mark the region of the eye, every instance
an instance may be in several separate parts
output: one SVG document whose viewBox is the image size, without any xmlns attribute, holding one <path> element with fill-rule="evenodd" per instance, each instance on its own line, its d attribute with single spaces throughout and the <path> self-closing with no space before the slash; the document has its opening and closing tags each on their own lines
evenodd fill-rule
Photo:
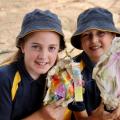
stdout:
<svg viewBox="0 0 120 120">
<path fill-rule="evenodd" d="M 91 35 L 92 34 L 87 32 L 81 35 L 81 41 L 82 39 L 86 40 L 90 39 Z"/>
<path fill-rule="evenodd" d="M 49 52 L 54 52 L 57 48 L 53 46 L 49 47 Z"/>
<path fill-rule="evenodd" d="M 42 48 L 38 45 L 33 45 L 31 46 L 34 51 L 40 51 L 41 49 Z"/>
<path fill-rule="evenodd" d="M 103 37 L 106 33 L 107 32 L 100 31 L 97 33 L 99 37 Z"/>
<path fill-rule="evenodd" d="M 89 36 L 89 33 L 85 33 L 81 35 L 81 39 L 82 38 Z"/>
</svg>

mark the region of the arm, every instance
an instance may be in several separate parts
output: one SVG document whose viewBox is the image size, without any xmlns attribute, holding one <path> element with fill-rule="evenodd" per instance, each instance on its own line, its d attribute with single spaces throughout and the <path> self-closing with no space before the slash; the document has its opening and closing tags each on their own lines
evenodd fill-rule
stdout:
<svg viewBox="0 0 120 120">
<path fill-rule="evenodd" d="M 88 119 L 88 113 L 86 111 L 84 102 L 70 102 L 72 103 L 68 104 L 68 108 L 72 111 L 73 111 L 74 117 L 75 115 L 76 120 L 83 120 L 81 119 L 86 120 L 87 117 Z"/>
<path fill-rule="evenodd" d="M 88 116 L 88 115 L 85 109 L 84 111 L 78 112 L 73 112 L 75 116 L 76 120 L 104 120 L 102 118 L 97 116 L 98 115 L 94 115 Z"/>
<path fill-rule="evenodd" d="M 94 117 L 96 113 L 100 119 L 101 120 L 120 120 L 120 106 L 118 106 L 118 108 L 111 113 L 112 112 L 108 112 L 104 110 L 104 105 L 102 104 L 92 113 L 94 113 Z M 101 114 L 100 115 L 100 113 L 101 113 Z"/>
<path fill-rule="evenodd" d="M 12 107 L 11 92 L 10 87 L 11 89 L 10 84 L 10 83 L 9 79 L 6 74 L 1 71 L 0 72 L 0 120 L 10 120 L 11 119 Z"/>
<path fill-rule="evenodd" d="M 119 104 L 118 108 L 111 113 L 107 114 L 106 118 L 113 120 L 120 120 L 120 106 Z"/>
<path fill-rule="evenodd" d="M 84 119 L 82 120 L 87 120 L 88 116 L 87 112 L 86 111 L 85 109 L 84 111 L 78 112 L 73 112 L 76 119 L 77 120 Z"/>
<path fill-rule="evenodd" d="M 113 115 L 112 114 L 105 111 L 104 110 L 104 106 L 102 103 L 97 109 L 93 111 L 91 115 L 89 117 L 88 115 L 86 111 L 86 110 L 79 112 L 74 112 L 74 113 L 76 120 L 116 120 L 114 119 L 113 119 Z M 116 111 L 114 114 L 115 116 Z M 118 118 L 117 120 L 119 120 Z M 120 114 L 120 111 L 119 112 Z"/>
</svg>

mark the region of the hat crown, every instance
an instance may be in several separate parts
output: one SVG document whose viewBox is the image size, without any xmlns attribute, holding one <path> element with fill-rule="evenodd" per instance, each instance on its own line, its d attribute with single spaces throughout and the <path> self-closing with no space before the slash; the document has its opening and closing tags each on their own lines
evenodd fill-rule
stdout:
<svg viewBox="0 0 120 120">
<path fill-rule="evenodd" d="M 113 19 L 112 13 L 108 11 L 108 10 L 103 8 L 95 7 L 96 8 L 92 8 L 88 9 L 79 15 L 77 21 L 77 28 L 80 24 L 84 24 L 91 21 L 96 20 L 101 21 L 101 20 L 105 22 L 109 22 L 110 24 L 114 24 Z"/>
<path fill-rule="evenodd" d="M 26 14 L 23 20 L 22 27 L 23 28 L 27 26 L 27 25 L 32 23 L 33 22 L 37 22 L 42 21 L 42 22 L 44 25 L 46 21 L 54 21 L 57 25 L 61 27 L 61 22 L 56 14 L 53 13 L 48 10 L 43 11 L 39 9 L 35 9 L 35 10 L 31 12 Z M 42 20 L 43 18 L 44 20 L 45 21 Z"/>
</svg>

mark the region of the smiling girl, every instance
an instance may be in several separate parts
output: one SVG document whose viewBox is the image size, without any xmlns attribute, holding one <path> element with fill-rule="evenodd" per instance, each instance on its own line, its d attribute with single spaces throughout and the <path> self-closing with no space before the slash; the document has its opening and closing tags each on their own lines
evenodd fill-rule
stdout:
<svg viewBox="0 0 120 120">
<path fill-rule="evenodd" d="M 118 30 L 116 28 L 114 24 L 113 17 L 111 12 L 104 8 L 96 7 L 93 8 L 90 8 L 84 11 L 78 16 L 77 23 L 77 28 L 75 32 L 71 38 L 71 44 L 76 48 L 80 50 L 83 50 L 82 53 L 81 53 L 73 58 L 75 62 L 80 62 L 80 65 L 81 63 L 83 67 L 81 70 L 83 78 L 84 84 L 83 88 L 84 86 L 83 101 L 81 102 L 75 102 L 68 105 L 69 109 L 73 111 L 74 115 L 74 119 L 73 117 L 72 120 L 107 120 L 112 118 L 110 113 L 105 111 L 104 109 L 104 105 L 102 104 L 101 106 L 101 99 L 100 92 L 97 86 L 95 81 L 92 77 L 92 75 L 93 69 L 103 54 L 108 51 L 108 50 L 111 46 L 113 40 L 117 35 L 117 37 L 120 36 L 120 34 Z M 113 116 L 118 120 L 118 118 L 120 115 L 118 113 L 118 117 L 116 114 L 119 112 L 114 111 L 115 113 Z"/>
<path fill-rule="evenodd" d="M 65 48 L 64 36 L 62 30 L 61 23 L 56 14 L 53 13 L 48 10 L 44 11 L 37 9 L 35 9 L 35 10 L 31 12 L 26 14 L 23 20 L 21 31 L 17 37 L 16 47 L 17 46 L 18 47 L 18 51 L 15 58 L 9 63 L 0 67 L 0 120 L 10 120 L 29 119 L 33 119 L 37 120 L 38 117 L 39 119 L 40 120 L 50 120 L 55 119 L 59 120 L 63 116 L 65 108 L 63 108 L 59 105 L 60 101 L 51 105 L 45 106 L 43 106 L 43 100 L 47 89 L 46 82 L 46 76 L 49 69 L 53 66 L 54 66 L 57 60 L 58 52 L 59 52 Z M 36 111 L 35 116 L 34 115 L 34 111 L 35 113 Z M 36 115 L 37 111 L 39 113 Z"/>
</svg>

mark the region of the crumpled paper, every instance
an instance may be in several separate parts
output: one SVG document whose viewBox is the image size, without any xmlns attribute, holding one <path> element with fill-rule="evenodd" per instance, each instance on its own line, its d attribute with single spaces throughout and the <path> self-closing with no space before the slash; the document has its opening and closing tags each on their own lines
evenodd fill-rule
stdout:
<svg viewBox="0 0 120 120">
<path fill-rule="evenodd" d="M 72 59 L 62 59 L 58 61 L 58 62 L 48 73 L 47 80 L 48 78 L 48 90 L 46 95 L 44 99 L 44 104 L 50 104 L 54 102 L 60 100 L 58 99 L 64 98 L 64 100 L 62 104 L 62 106 L 66 106 L 71 102 L 74 100 L 75 96 L 75 86 L 76 86 L 75 82 L 76 80 L 78 85 L 78 82 L 80 87 L 81 83 L 80 85 L 81 81 L 81 74 L 79 66 L 79 63 L 74 63 Z M 81 96 L 78 94 L 76 98 L 79 100 Z M 76 91 L 78 91 L 81 89 L 76 89 Z M 74 77 L 77 77 L 75 79 L 74 81 Z M 75 73 L 75 76 L 74 75 Z"/>
<path fill-rule="evenodd" d="M 101 96 L 105 105 L 107 110 L 113 110 L 117 108 L 120 103 L 120 38 L 117 38 L 117 37 L 113 40 L 111 48 L 102 56 L 101 56 L 100 60 L 97 64 L 93 70 L 93 79 L 95 79 L 98 86 L 100 90 L 101 94 Z"/>
</svg>

